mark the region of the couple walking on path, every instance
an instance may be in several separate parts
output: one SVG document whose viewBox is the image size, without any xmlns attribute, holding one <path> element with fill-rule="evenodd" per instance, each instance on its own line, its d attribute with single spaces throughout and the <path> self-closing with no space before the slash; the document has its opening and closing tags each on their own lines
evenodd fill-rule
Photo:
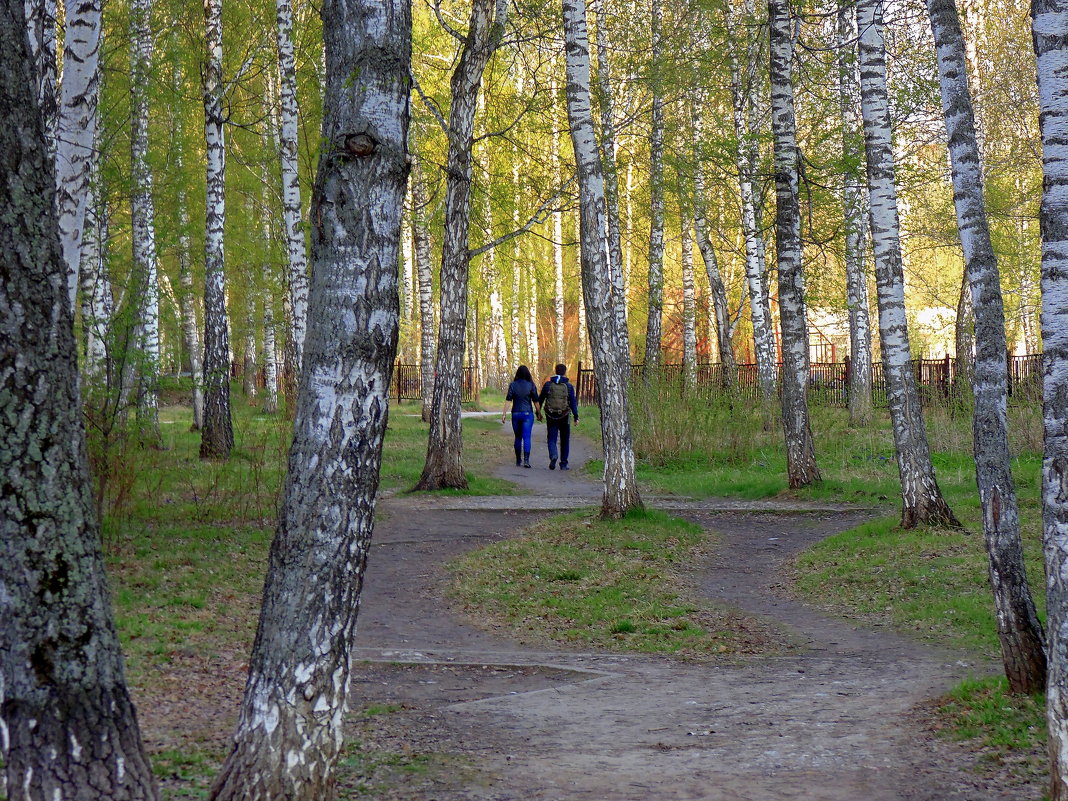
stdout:
<svg viewBox="0 0 1068 801">
<path fill-rule="evenodd" d="M 543 413 L 547 424 L 547 442 L 549 458 L 549 469 L 554 470 L 559 462 L 561 470 L 569 470 L 568 460 L 570 447 L 570 419 L 572 415 L 576 424 L 579 420 L 577 398 L 573 387 L 566 377 L 566 364 L 556 364 L 554 376 L 544 383 L 539 393 L 527 366 L 523 365 L 518 368 L 508 389 L 502 415 L 502 424 L 506 420 L 508 401 L 512 403 L 511 421 L 515 438 L 514 447 L 517 466 L 530 467 L 531 436 L 535 419 L 541 422 Z"/>
</svg>

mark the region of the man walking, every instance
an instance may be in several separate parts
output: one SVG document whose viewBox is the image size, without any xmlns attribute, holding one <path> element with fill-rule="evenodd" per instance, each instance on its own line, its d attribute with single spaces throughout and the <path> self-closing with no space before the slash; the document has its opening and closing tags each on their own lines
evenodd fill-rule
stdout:
<svg viewBox="0 0 1068 801">
<path fill-rule="evenodd" d="M 539 398 L 547 425 L 547 441 L 550 460 L 549 469 L 555 470 L 558 458 L 561 470 L 569 470 L 568 460 L 569 454 L 570 426 L 569 416 L 573 416 L 576 424 L 579 420 L 577 398 L 573 387 L 566 377 L 566 364 L 556 364 L 554 376 L 542 386 Z M 557 447 L 557 437 L 559 437 L 559 454 Z"/>
</svg>

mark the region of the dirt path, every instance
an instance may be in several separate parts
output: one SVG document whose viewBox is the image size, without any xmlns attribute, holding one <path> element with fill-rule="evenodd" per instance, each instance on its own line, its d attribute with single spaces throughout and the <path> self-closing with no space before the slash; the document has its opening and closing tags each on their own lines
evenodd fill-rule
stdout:
<svg viewBox="0 0 1068 801">
<path fill-rule="evenodd" d="M 864 513 L 811 504 L 802 512 L 744 512 L 738 503 L 673 504 L 677 510 L 723 535 L 708 564 L 699 567 L 705 594 L 786 626 L 801 644 L 786 655 L 728 664 L 687 664 L 656 657 L 541 650 L 466 625 L 445 612 L 440 592 L 446 578 L 442 565 L 455 555 L 511 534 L 545 513 L 531 510 L 597 504 L 600 488 L 580 470 L 548 472 L 541 447 L 533 470 L 505 467 L 497 472 L 537 494 L 503 499 L 394 498 L 384 503 L 363 597 L 357 658 L 365 660 L 354 686 L 353 708 L 385 703 L 400 705 L 399 711 L 364 721 L 361 737 L 393 749 L 455 755 L 450 769 L 393 783 L 387 797 L 419 799 L 636 799 L 803 799 L 815 801 L 888 801 L 902 799 L 1018 799 L 1034 796 L 1028 789 L 986 783 L 969 770 L 974 759 L 917 731 L 914 707 L 951 686 L 970 666 L 885 632 L 867 631 L 822 616 L 777 591 L 783 560 L 812 542 L 857 523 Z M 581 439 L 574 444 L 571 462 L 577 468 L 591 455 L 589 443 Z"/>
</svg>

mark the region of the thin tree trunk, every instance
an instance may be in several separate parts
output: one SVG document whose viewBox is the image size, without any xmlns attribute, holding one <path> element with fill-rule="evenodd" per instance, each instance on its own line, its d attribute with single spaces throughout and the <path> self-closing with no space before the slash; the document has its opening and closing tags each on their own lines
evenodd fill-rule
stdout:
<svg viewBox="0 0 1068 801">
<path fill-rule="evenodd" d="M 973 379 L 974 363 L 973 351 L 976 347 L 976 313 L 973 301 L 973 294 L 967 268 L 963 272 L 955 319 L 954 332 L 955 357 L 954 362 L 954 392 L 961 392 L 961 398 L 971 385 Z"/>
<path fill-rule="evenodd" d="M 289 301 L 291 312 L 289 335 L 292 346 L 294 378 L 298 378 L 302 357 L 307 321 L 308 283 L 306 246 L 302 220 L 301 193 L 298 168 L 298 110 L 293 39 L 293 16 L 291 0 L 276 0 L 277 47 L 279 70 L 279 94 L 280 108 L 278 132 L 282 188 L 282 209 L 289 268 L 288 273 Z"/>
<path fill-rule="evenodd" d="M 843 146 L 843 211 L 848 319 L 849 323 L 851 368 L 849 373 L 848 400 L 850 426 L 866 427 L 872 420 L 872 359 L 867 270 L 865 264 L 865 214 L 863 166 L 863 133 L 860 118 L 859 76 L 857 70 L 855 18 L 851 1 L 839 0 L 837 12 L 837 59 Z"/>
<path fill-rule="evenodd" d="M 742 207 L 742 226 L 745 238 L 746 271 L 758 380 L 765 405 L 773 404 L 777 396 L 777 359 L 774 334 L 766 277 L 765 245 L 760 226 L 759 198 L 753 186 L 759 155 L 755 115 L 756 71 L 759 48 L 746 30 L 747 25 L 740 24 L 731 14 L 728 23 L 743 37 L 747 62 L 744 82 L 738 54 L 740 47 L 736 40 L 731 49 L 731 78 L 733 117 L 737 143 L 736 159 L 739 177 L 739 188 Z M 769 423 L 774 417 L 766 415 Z"/>
<path fill-rule="evenodd" d="M 440 301 L 441 315 L 435 367 L 435 380 L 426 463 L 415 489 L 467 488 L 467 481 L 462 464 L 462 437 L 460 396 L 467 312 L 467 296 L 470 261 L 468 250 L 470 218 L 472 154 L 475 114 L 483 71 L 503 36 L 508 10 L 507 0 L 475 0 L 472 5 L 468 33 L 451 82 L 451 105 L 449 121 L 449 142 L 446 173 L 445 230 L 442 251 Z"/>
<path fill-rule="evenodd" d="M 539 344 L 537 310 L 538 304 L 537 285 L 532 266 L 527 273 L 528 297 L 525 311 L 526 317 L 527 350 L 531 370 L 534 376 L 538 377 L 540 360 L 540 348 Z"/>
<path fill-rule="evenodd" d="M 256 358 L 256 331 L 258 320 L 256 298 L 256 293 L 250 289 L 246 300 L 245 335 L 242 369 L 242 390 L 247 400 L 255 398 L 257 393 L 256 378 L 257 369 Z"/>
<path fill-rule="evenodd" d="M 1064 159 L 1065 131 L 1068 126 L 1068 74 L 1063 67 L 1068 59 L 1068 0 L 1032 0 L 1033 42 L 1036 55 L 1039 96 L 1039 117 L 1043 148 L 1043 192 L 1039 215 L 1042 243 L 1041 285 L 1042 305 L 1044 450 L 1043 469 L 1043 543 L 1046 583 L 1048 677 L 1046 684 L 1046 713 L 1050 778 L 1049 801 L 1068 801 L 1068 424 L 1068 212 L 1068 161 Z"/>
<path fill-rule="evenodd" d="M 421 414 L 423 422 L 431 422 L 430 412 L 434 391 L 435 337 L 435 321 L 433 305 L 432 266 L 432 250 L 426 220 L 426 208 L 429 202 L 426 191 L 419 152 L 412 152 L 413 239 L 419 297 L 420 319 L 420 337 Z"/>
<path fill-rule="evenodd" d="M 204 407 L 202 353 L 202 346 L 196 312 L 191 259 L 191 252 L 188 229 L 190 224 L 185 189 L 181 187 L 178 192 L 178 208 L 179 222 L 178 245 L 179 278 L 181 293 L 180 302 L 183 334 L 186 350 L 189 355 L 192 387 L 193 430 L 200 430 L 203 424 Z"/>
<path fill-rule="evenodd" d="M 802 262 L 801 215 L 799 199 L 799 165 L 792 78 L 793 43 L 792 20 L 787 0 L 769 0 L 770 42 L 770 74 L 776 186 L 776 248 L 783 363 L 782 417 L 786 444 L 788 483 L 793 490 L 821 479 L 816 460 L 808 408 L 809 350 Z"/>
<path fill-rule="evenodd" d="M 265 296 L 263 317 L 264 331 L 264 339 L 263 358 L 265 377 L 265 386 L 264 399 L 261 411 L 265 414 L 275 415 L 278 411 L 278 376 L 276 350 L 276 336 L 273 310 L 269 297 Z"/>
<path fill-rule="evenodd" d="M 81 309 L 82 327 L 85 344 L 85 372 L 94 382 L 106 375 L 110 344 L 110 332 L 114 308 L 112 289 L 105 259 L 106 237 L 106 209 L 104 204 L 98 158 L 95 154 L 91 162 L 90 179 L 87 189 L 86 208 L 80 258 L 79 276 L 81 287 Z"/>
<path fill-rule="evenodd" d="M 683 292 L 683 373 L 685 386 L 692 389 L 696 384 L 697 350 L 696 321 L 696 306 L 693 249 L 692 216 L 689 209 L 683 208 L 680 221 L 681 233 L 681 261 Z"/>
<path fill-rule="evenodd" d="M 607 229 L 603 178 L 599 151 L 594 130 L 590 94 L 590 61 L 584 0 L 563 0 L 567 86 L 567 109 L 580 189 L 580 237 L 583 293 L 586 303 L 588 328 L 601 407 L 601 427 L 605 461 L 602 517 L 619 518 L 642 505 L 635 477 L 634 453 L 629 420 L 628 388 L 630 371 L 627 331 L 620 329 L 616 304 L 620 303 L 617 286 L 613 281 L 604 245 Z"/>
<path fill-rule="evenodd" d="M 886 82 L 886 62 L 881 0 L 857 0 L 856 10 L 859 35 L 859 60 L 861 72 L 861 92 L 869 190 L 869 213 L 872 232 L 883 361 L 888 387 L 888 400 L 901 484 L 903 529 L 924 525 L 960 525 L 939 490 L 931 459 L 925 423 L 911 366 L 904 294 L 894 162 Z"/>
<path fill-rule="evenodd" d="M 952 170 L 955 208 L 975 312 L 976 355 L 974 393 L 975 403 L 973 423 L 977 483 L 983 512 L 983 525 L 1003 663 L 1011 691 L 1019 693 L 1040 692 L 1046 679 L 1044 640 L 1026 575 L 1007 433 L 1007 361 L 1003 307 L 998 268 L 986 217 L 981 165 L 968 82 L 963 37 L 954 0 L 926 0 L 936 47 Z"/>
<path fill-rule="evenodd" d="M 555 356 L 557 363 L 563 363 L 566 357 L 565 350 L 564 256 L 563 251 L 563 213 L 557 209 L 552 212 L 553 236 L 554 290 L 554 308 L 555 316 L 556 352 Z M 558 134 L 554 131 L 551 141 L 553 149 L 552 160 L 554 164 L 560 164 L 560 148 Z M 558 176 L 563 174 L 561 169 Z"/>
<path fill-rule="evenodd" d="M 324 101 L 323 144 L 312 203 L 313 282 L 309 297 L 309 324 L 283 505 L 271 550 L 259 624 L 233 749 L 219 774 L 212 801 L 331 801 L 335 796 L 334 770 L 343 739 L 354 634 L 370 540 L 388 410 L 388 394 L 398 338 L 397 267 L 408 166 L 407 149 L 411 8 L 405 0 L 324 1 L 322 9 L 328 80 Z"/>
<path fill-rule="evenodd" d="M 156 444 L 160 441 L 158 413 L 159 355 L 159 294 L 158 269 L 154 215 L 154 194 L 152 173 L 147 159 L 149 115 L 147 88 L 152 68 L 154 44 L 151 23 L 151 0 L 135 0 L 131 7 L 132 46 L 131 51 L 131 169 L 133 181 L 133 194 L 131 200 L 131 235 L 133 251 L 133 293 L 126 296 L 135 306 L 135 329 L 137 404 L 137 416 L 142 435 Z"/>
<path fill-rule="evenodd" d="M 648 261 L 647 320 L 644 367 L 647 379 L 659 367 L 662 357 L 661 348 L 664 281 L 663 274 L 664 238 L 664 99 L 660 76 L 663 53 L 662 16 L 662 0 L 651 0 L 651 41 L 650 84 L 652 95 L 652 106 L 650 122 L 650 170 L 649 175 L 650 197 L 650 232 Z"/>
<path fill-rule="evenodd" d="M 0 365 L 0 419 L 19 422 L 0 426 L 0 643 L 0 751 L 6 796 L 10 801 L 69 798 L 91 801 L 154 801 L 159 797 L 125 681 L 123 662 L 109 600 L 98 525 L 91 496 L 67 272 L 60 244 L 56 211 L 54 163 L 45 146 L 45 129 L 32 85 L 22 0 L 0 2 L 0 101 L 5 123 L 0 128 L 0 208 L 4 208 L 4 223 L 0 228 Z"/>
<path fill-rule="evenodd" d="M 221 0 L 204 0 L 207 53 L 204 74 L 203 96 L 205 116 L 205 138 L 207 155 L 205 245 L 205 349 L 204 362 L 205 408 L 200 451 L 201 458 L 228 458 L 234 445 L 230 401 L 230 356 L 229 327 L 227 315 L 224 258 L 225 199 L 225 150 L 222 99 L 222 45 Z M 295 307 L 292 311 L 295 320 L 298 311 Z"/>
<path fill-rule="evenodd" d="M 75 307 L 81 256 L 81 247 L 96 137 L 99 84 L 98 62 L 101 28 L 101 0 L 67 0 L 64 45 L 64 73 L 59 100 L 56 141 L 56 165 L 58 218 L 62 250 L 67 267 L 68 287 L 71 309 Z"/>
</svg>

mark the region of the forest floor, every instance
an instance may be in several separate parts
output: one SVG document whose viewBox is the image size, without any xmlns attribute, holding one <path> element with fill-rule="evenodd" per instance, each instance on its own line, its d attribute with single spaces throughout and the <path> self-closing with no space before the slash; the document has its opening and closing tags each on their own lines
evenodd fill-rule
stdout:
<svg viewBox="0 0 1068 801">
<path fill-rule="evenodd" d="M 530 470 L 501 465 L 494 472 L 530 494 L 499 497 L 398 495 L 382 500 L 362 598 L 352 689 L 349 741 L 340 766 L 340 796 L 417 801 L 535 801 L 671 799 L 851 801 L 1037 799 L 1042 789 L 982 767 L 981 755 L 935 734 L 928 705 L 966 675 L 983 675 L 997 668 L 966 654 L 940 652 L 882 629 L 865 629 L 818 613 L 789 594 L 791 556 L 828 535 L 857 525 L 872 513 L 841 505 L 791 502 L 705 501 L 645 497 L 647 503 L 699 523 L 718 535 L 704 562 L 689 566 L 686 577 L 705 596 L 729 607 L 750 653 L 719 660 L 687 661 L 658 656 L 549 648 L 533 639 L 525 643 L 481 621 L 468 619 L 448 598 L 448 561 L 468 551 L 517 534 L 551 512 L 599 505 L 600 486 L 580 468 L 593 455 L 590 441 L 572 436 L 572 471 L 548 471 L 541 443 Z M 219 754 L 232 727 L 246 667 L 238 653 L 203 665 L 193 652 L 173 663 L 173 691 L 138 699 L 146 738 L 157 757 L 194 739 Z M 166 797 L 186 797 L 180 772 L 163 780 Z M 511 434 L 502 426 L 502 452 Z"/>
<path fill-rule="evenodd" d="M 362 604 L 352 708 L 367 711 L 355 724 L 363 750 L 365 779 L 373 771 L 374 753 L 422 755 L 421 760 L 393 759 L 403 771 L 378 770 L 378 780 L 366 787 L 380 797 L 404 799 L 770 799 L 848 800 L 1037 798 L 1042 791 L 977 771 L 978 756 L 930 732 L 924 705 L 966 675 L 996 669 L 959 654 L 941 653 L 885 631 L 863 629 L 822 616 L 789 596 L 783 571 L 791 555 L 826 536 L 862 522 L 866 512 L 831 504 L 690 502 L 663 497 L 646 501 L 700 523 L 720 535 L 705 564 L 692 566 L 692 578 L 706 596 L 734 607 L 750 631 L 756 655 L 714 663 L 683 662 L 664 657 L 554 650 L 525 645 L 452 613 L 443 592 L 449 577 L 442 565 L 463 552 L 514 534 L 546 512 L 598 504 L 601 486 L 580 471 L 547 471 L 542 456 L 533 470 L 502 466 L 496 474 L 517 483 L 532 495 L 490 498 L 406 496 L 384 502 Z M 590 456 L 590 443 L 578 437 L 570 461 L 577 468 Z"/>
</svg>

